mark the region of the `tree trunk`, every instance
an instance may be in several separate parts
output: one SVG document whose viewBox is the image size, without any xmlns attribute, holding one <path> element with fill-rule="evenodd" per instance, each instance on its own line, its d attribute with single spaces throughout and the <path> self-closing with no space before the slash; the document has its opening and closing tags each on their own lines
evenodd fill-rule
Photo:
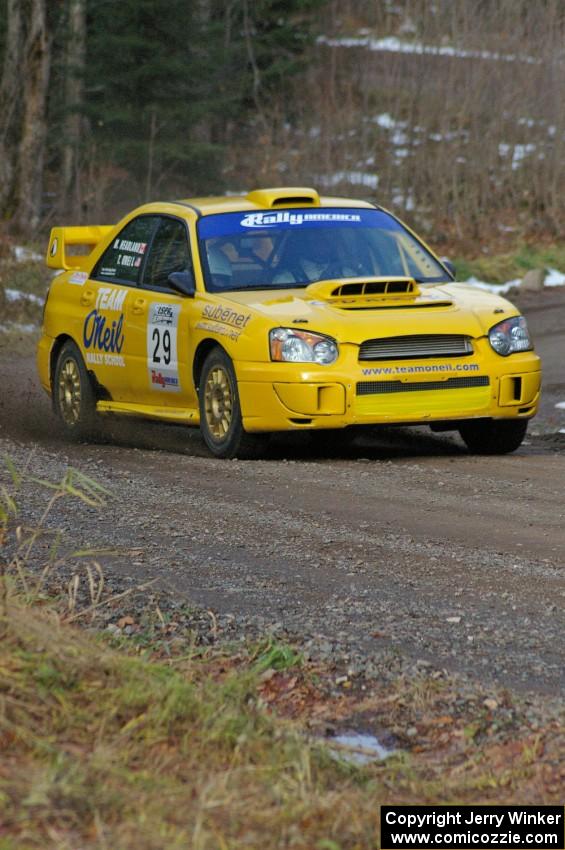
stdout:
<svg viewBox="0 0 565 850">
<path fill-rule="evenodd" d="M 80 149 L 83 119 L 81 112 L 83 101 L 83 80 L 85 56 L 86 26 L 86 15 L 85 0 L 68 0 L 68 26 L 66 46 L 65 89 L 65 111 L 64 136 L 62 156 L 61 207 L 72 215 L 73 219 L 79 223 L 81 212 L 81 190 L 79 177 L 80 165 Z"/>
<path fill-rule="evenodd" d="M 197 57 L 200 57 L 203 64 L 205 67 L 208 47 L 207 41 L 208 31 L 212 16 L 211 4 L 210 0 L 196 0 L 193 7 L 192 14 L 192 21 L 199 36 L 194 42 L 192 49 Z M 191 131 L 191 137 L 194 142 L 204 145 L 210 144 L 212 137 L 212 123 L 210 115 L 204 115 L 197 122 L 192 125 Z"/>
<path fill-rule="evenodd" d="M 7 0 L 7 25 L 5 54 L 0 85 L 0 216 L 5 218 L 10 212 L 9 207 L 13 201 L 17 147 L 19 134 L 17 130 L 19 115 L 19 92 L 23 51 L 23 29 L 21 0 Z"/>
<path fill-rule="evenodd" d="M 242 0 L 243 16 L 243 31 L 249 65 L 252 71 L 252 94 L 258 117 L 266 130 L 267 123 L 263 106 L 261 94 L 261 77 L 255 54 L 254 38 L 256 33 L 253 20 L 250 14 L 248 0 Z"/>
<path fill-rule="evenodd" d="M 43 185 L 43 170 L 46 128 L 46 105 L 50 66 L 50 41 L 47 30 L 46 11 L 46 0 L 31 0 L 29 8 L 29 19 L 24 51 L 24 62 L 21 71 L 21 78 L 23 82 L 23 112 L 16 191 L 16 205 L 13 221 L 14 229 L 27 232 L 36 230 L 40 222 Z"/>
</svg>

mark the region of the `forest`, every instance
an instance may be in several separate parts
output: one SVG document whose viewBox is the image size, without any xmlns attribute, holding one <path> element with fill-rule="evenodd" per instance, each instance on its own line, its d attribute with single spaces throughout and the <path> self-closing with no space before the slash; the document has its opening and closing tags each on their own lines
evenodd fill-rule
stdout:
<svg viewBox="0 0 565 850">
<path fill-rule="evenodd" d="M 32 235 L 60 222 L 110 222 L 135 204 L 158 199 L 240 191 L 263 185 L 312 185 L 327 193 L 365 197 L 387 206 L 442 244 L 484 240 L 502 244 L 515 237 L 554 239 L 563 227 L 565 117 L 562 96 L 565 79 L 564 27 L 565 10 L 560 0 L 496 0 L 136 0 L 2 0 L 0 7 L 0 211 L 5 232 Z"/>
</svg>

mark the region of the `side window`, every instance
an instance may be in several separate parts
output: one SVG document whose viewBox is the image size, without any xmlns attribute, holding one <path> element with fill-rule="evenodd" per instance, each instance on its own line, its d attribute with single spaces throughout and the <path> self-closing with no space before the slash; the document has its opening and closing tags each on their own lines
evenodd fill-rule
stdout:
<svg viewBox="0 0 565 850">
<path fill-rule="evenodd" d="M 99 280 L 126 283 L 133 285 L 137 285 L 140 275 L 144 258 L 156 225 L 159 220 L 159 216 L 140 216 L 127 224 L 103 254 L 96 267 L 94 277 Z"/>
<path fill-rule="evenodd" d="M 183 222 L 172 218 L 162 218 L 152 243 L 143 274 L 143 286 L 170 289 L 168 278 L 171 273 L 188 270 L 191 266 L 191 262 L 187 229 Z"/>
</svg>

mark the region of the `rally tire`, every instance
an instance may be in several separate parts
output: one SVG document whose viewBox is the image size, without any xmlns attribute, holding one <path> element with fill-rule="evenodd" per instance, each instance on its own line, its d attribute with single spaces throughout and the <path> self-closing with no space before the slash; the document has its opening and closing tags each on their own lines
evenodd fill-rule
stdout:
<svg viewBox="0 0 565 850">
<path fill-rule="evenodd" d="M 248 434 L 243 427 L 236 376 L 232 362 L 223 349 L 216 347 L 210 351 L 204 362 L 199 382 L 200 429 L 206 446 L 215 457 L 228 459 L 236 457 L 243 459 L 255 458 L 261 456 L 268 441 L 268 435 L 260 434 Z"/>
<path fill-rule="evenodd" d="M 510 453 L 519 448 L 526 434 L 528 424 L 528 420 L 493 420 L 486 419 L 469 422 L 459 428 L 459 432 L 469 451 L 474 454 L 489 455 L 498 455 Z"/>
<path fill-rule="evenodd" d="M 79 349 L 73 341 L 67 340 L 58 354 L 53 376 L 52 389 L 53 406 L 67 436 L 72 439 L 84 439 L 92 436 L 95 430 L 96 414 L 96 399 L 92 384 Z"/>
</svg>

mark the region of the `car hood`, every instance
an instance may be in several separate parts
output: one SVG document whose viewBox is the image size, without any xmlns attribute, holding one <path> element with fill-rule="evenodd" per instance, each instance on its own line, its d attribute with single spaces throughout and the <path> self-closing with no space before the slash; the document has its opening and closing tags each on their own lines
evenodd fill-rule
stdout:
<svg viewBox="0 0 565 850">
<path fill-rule="evenodd" d="M 334 336 L 342 342 L 359 343 L 371 337 L 448 333 L 479 337 L 485 335 L 494 324 L 519 312 L 507 299 L 462 283 L 454 283 L 419 286 L 408 278 L 372 278 L 361 282 L 356 279 L 318 282 L 302 289 L 225 292 L 221 300 L 247 307 L 254 318 L 262 316 L 273 326 L 294 325 Z"/>
</svg>

